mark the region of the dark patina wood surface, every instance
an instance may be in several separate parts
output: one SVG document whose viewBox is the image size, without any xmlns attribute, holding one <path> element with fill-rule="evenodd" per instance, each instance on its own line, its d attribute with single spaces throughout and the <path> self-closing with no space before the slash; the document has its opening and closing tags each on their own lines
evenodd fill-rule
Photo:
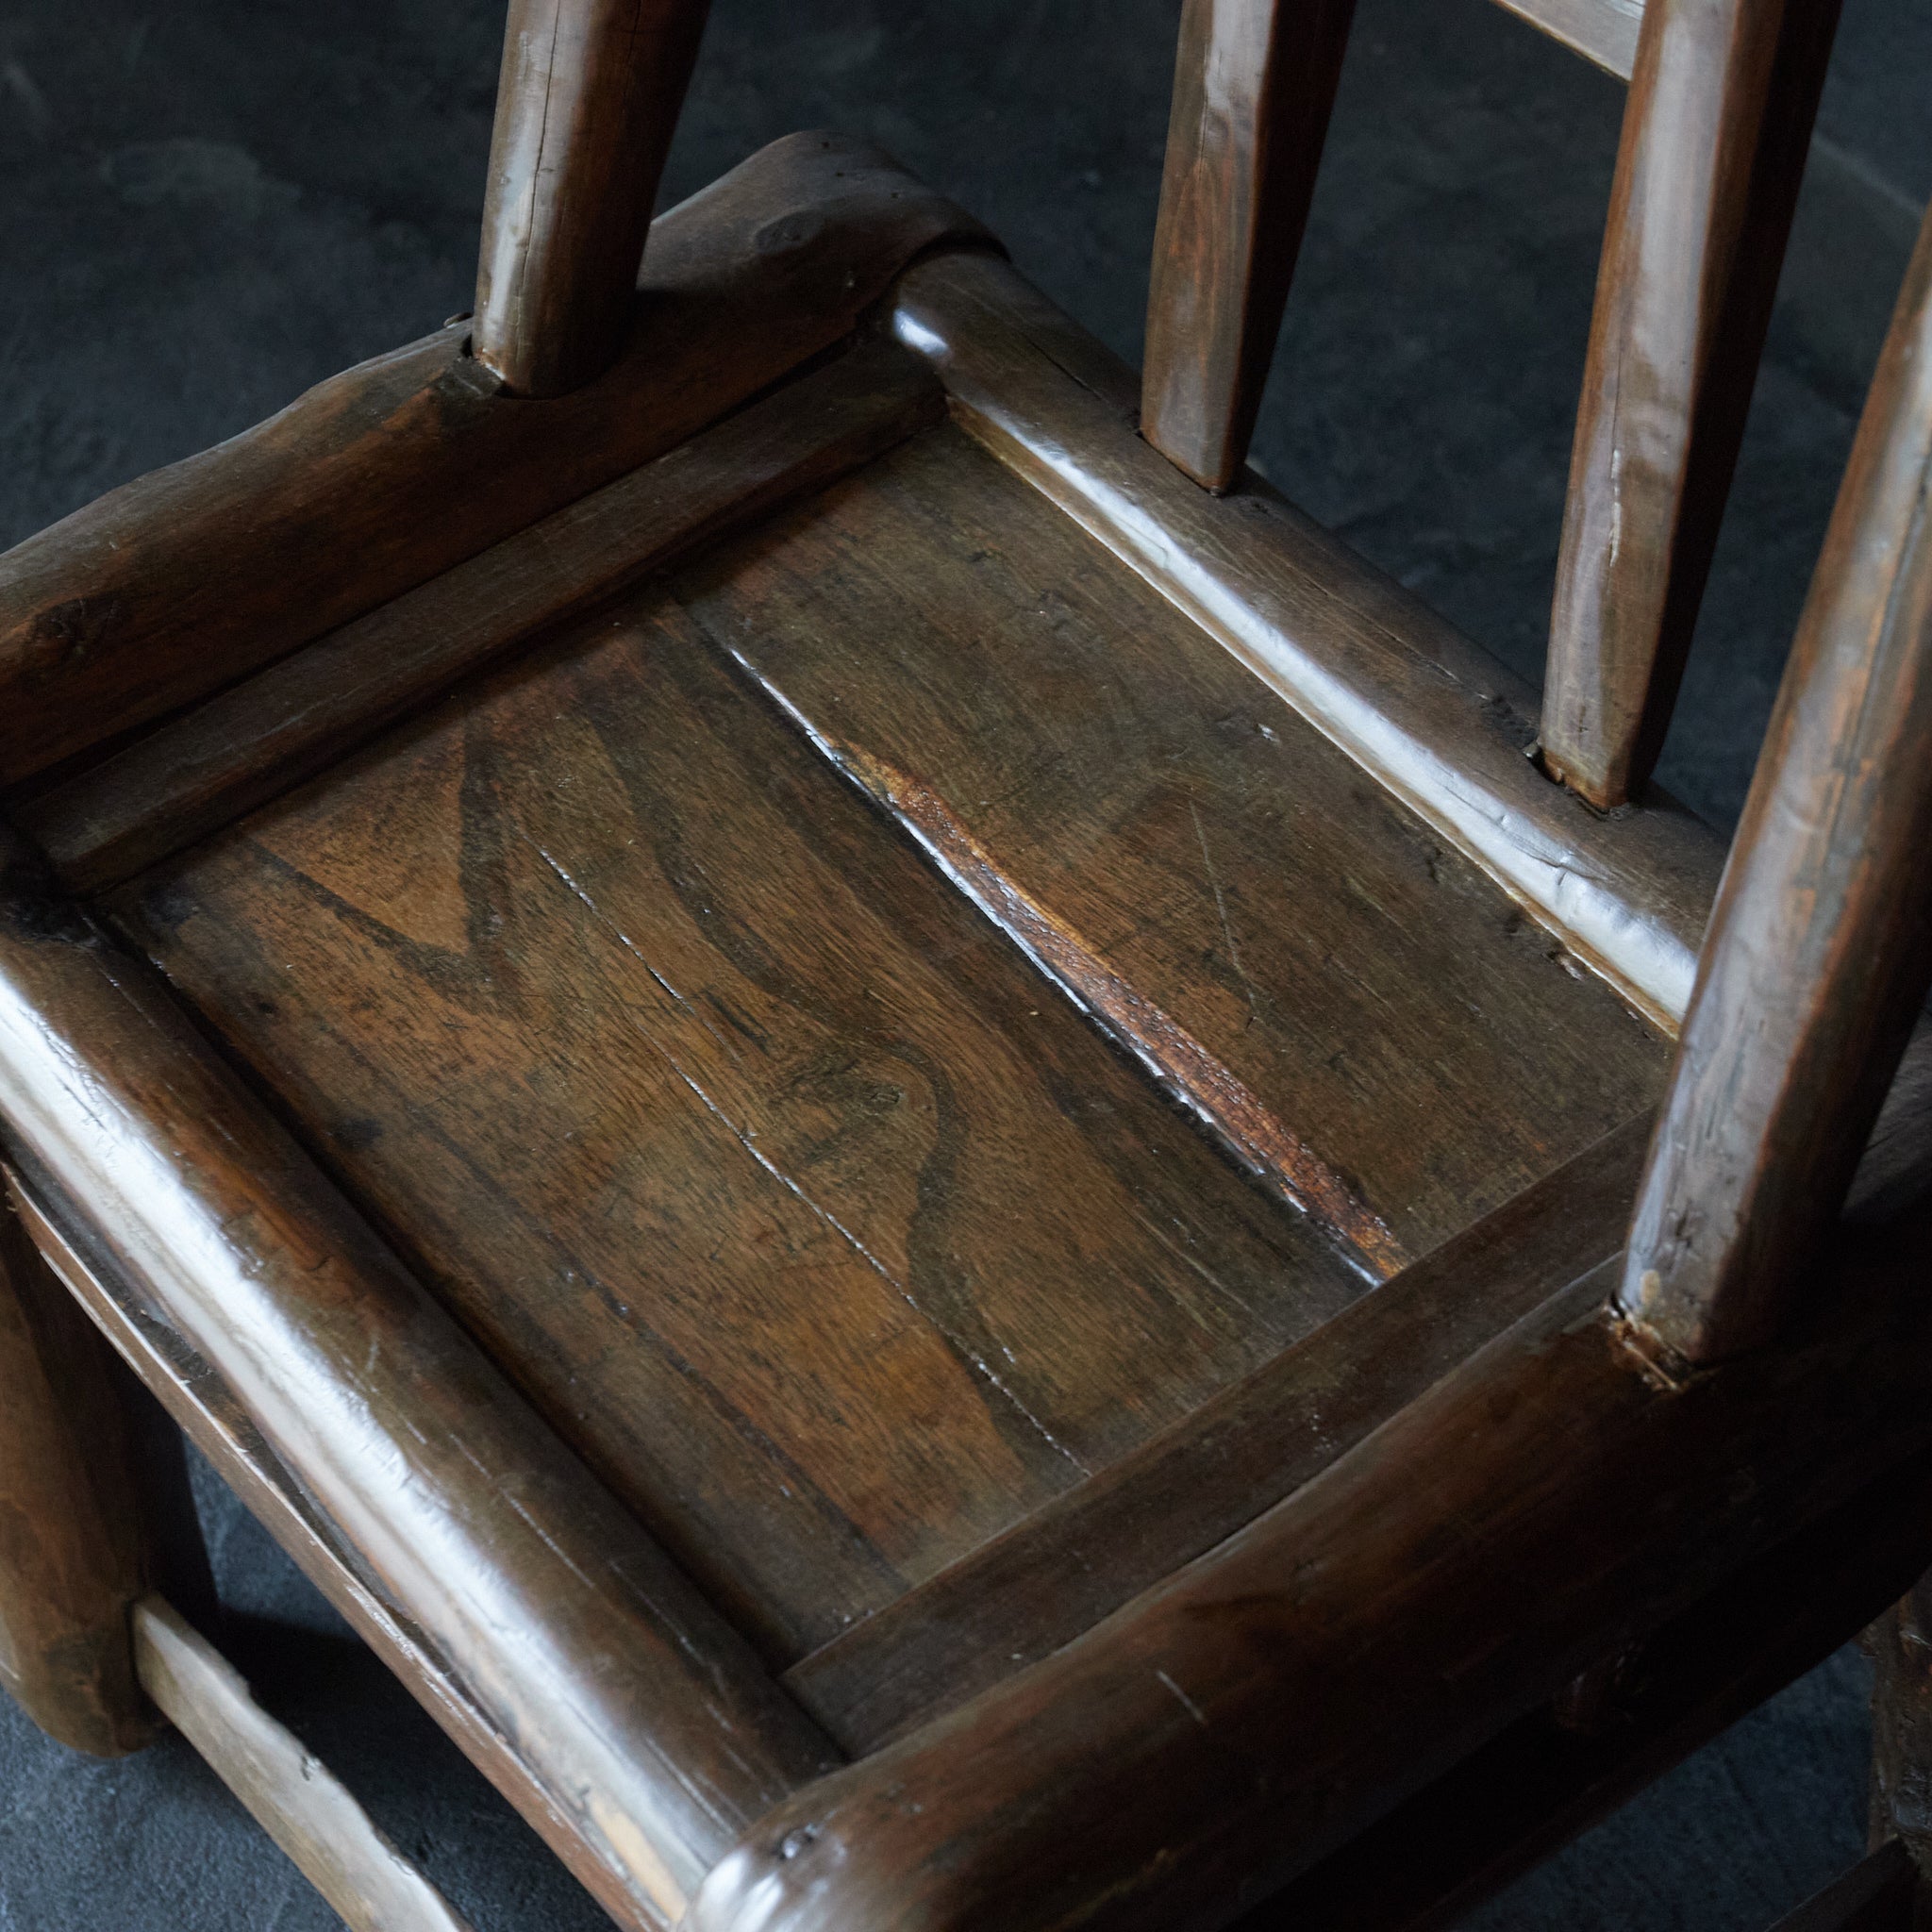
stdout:
<svg viewBox="0 0 1932 1932">
<path fill-rule="evenodd" d="M 1249 1183 L 1023 962 L 708 644 L 674 600 L 640 596 L 126 892 L 123 914 L 176 983 L 253 1062 L 468 1326 L 774 1658 L 788 1662 L 1161 1427 L 1353 1299 L 1368 1282 L 1316 1226 Z"/>
<path fill-rule="evenodd" d="M 1928 220 L 1908 271 L 1819 562 L 1725 875 L 1631 1233 L 1618 1299 L 1653 1345 L 1693 1362 L 1763 1343 L 1787 1315 L 1811 1259 L 1830 1236 L 1849 1182 L 1932 979 L 1932 892 L 1924 863 L 1932 824 L 1932 243 Z"/>
<path fill-rule="evenodd" d="M 659 1932 L 664 1916 L 644 1906 L 580 1817 L 569 1792 L 550 1789 L 525 1740 L 504 1725 L 474 1697 L 458 1668 L 412 1618 L 392 1602 L 338 1526 L 290 1471 L 219 1372 L 151 1304 L 142 1290 L 97 1250 L 83 1258 L 71 1236 L 15 1184 L 17 1208 L 61 1281 L 238 1497 L 481 1772 L 498 1788 L 616 1922 L 632 1932 Z"/>
<path fill-rule="evenodd" d="M 851 1754 L 866 1752 L 1044 1657 L 1228 1537 L 1308 1481 L 1457 1364 L 1597 1262 L 1618 1243 L 1640 1171 L 1649 1123 L 1641 1116 L 1358 1302 L 1160 1435 L 791 1669 L 784 1681 Z"/>
<path fill-rule="evenodd" d="M 845 337 L 907 260 L 944 236 L 984 237 L 979 225 L 874 150 L 838 136 L 805 134 L 775 142 L 656 223 L 631 334 L 614 368 L 567 396 L 540 403 L 503 394 L 496 377 L 466 354 L 462 322 L 321 384 L 255 430 L 113 491 L 0 558 L 0 784 L 21 780 L 203 695 L 399 595 L 670 448 Z"/>
<path fill-rule="evenodd" d="M 708 9 L 706 0 L 514 0 L 508 17 L 484 212 L 474 325 L 474 354 L 515 394 L 539 398 L 560 394 L 601 374 L 620 352 L 628 327 L 641 252 Z"/>
<path fill-rule="evenodd" d="M 1565 963 L 1544 930 L 1178 610 L 950 428 L 925 436 L 688 575 L 677 593 L 712 641 L 753 672 L 860 790 L 900 821 L 944 872 L 1094 1018 L 1218 1127 L 1238 1158 L 1351 1244 L 1376 1275 L 1390 1274 L 1649 1105 L 1668 1049 L 1602 985 Z"/>
<path fill-rule="evenodd" d="M 468 673 L 550 625 L 615 594 L 722 529 L 748 521 L 874 455 L 943 412 L 943 394 L 922 363 L 890 344 L 869 343 L 768 396 L 701 435 L 334 632 L 15 808 L 14 821 L 33 837 L 68 887 L 96 891 L 192 843 L 314 774 Z"/>
<path fill-rule="evenodd" d="M 1630 814 L 1600 815 L 1534 767 L 1536 698 L 1503 665 L 1256 478 L 1237 495 L 1218 499 L 1191 484 L 1133 431 L 1133 378 L 1004 261 L 986 254 L 943 254 L 912 267 L 897 286 L 893 321 L 903 341 L 932 360 L 949 390 L 955 422 L 1221 644 L 1234 658 L 1493 879 L 1546 930 L 1673 1032 L 1687 1004 L 1724 850 L 1707 826 L 1659 794 Z"/>
<path fill-rule="evenodd" d="M 223 1377 L 250 1424 L 333 1531 L 367 1585 L 432 1656 L 562 1816 L 629 1925 L 672 1925 L 724 1842 L 838 1756 L 656 1542 L 601 1489 L 196 1032 L 152 975 L 40 888 L 29 866 L 9 851 L 0 900 L 0 1108 L 35 1200 L 62 1216 L 77 1244 Z M 549 1641 L 505 1641 L 505 1633 L 537 1630 Z"/>
<path fill-rule="evenodd" d="M 1642 1374 L 1603 1309 L 1613 1258 L 1484 1349 L 1251 1527 L 1049 1657 L 777 1807 L 706 1881 L 690 1921 L 701 1932 L 783 1924 L 792 1932 L 865 1932 L 902 1924 L 1036 1932 L 1085 1924 L 1100 1897 L 1121 1929 L 1214 1925 L 1332 1852 L 1604 1655 L 1605 1637 L 1654 1629 L 1758 1554 L 1932 1444 L 1924 1211 L 1877 1239 L 1846 1244 L 1826 1267 L 1809 1318 L 1785 1342 L 1682 1387 Z"/>
</svg>

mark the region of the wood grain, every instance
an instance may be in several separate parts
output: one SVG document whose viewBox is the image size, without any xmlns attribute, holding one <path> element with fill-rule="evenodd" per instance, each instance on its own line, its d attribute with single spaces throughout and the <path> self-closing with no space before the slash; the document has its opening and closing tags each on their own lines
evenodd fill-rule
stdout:
<svg viewBox="0 0 1932 1932">
<path fill-rule="evenodd" d="M 1133 380 L 1002 261 L 962 255 L 919 263 L 899 284 L 894 315 L 901 341 L 931 359 L 950 391 L 956 421 L 1189 618 L 1431 828 L 1441 842 L 1474 861 L 1574 956 L 1673 1032 L 1688 1001 L 1723 851 L 1707 828 L 1664 798 L 1617 819 L 1598 816 L 1533 766 L 1535 700 L 1513 675 L 1257 481 L 1236 497 L 1216 499 L 1192 487 L 1132 431 Z"/>
<path fill-rule="evenodd" d="M 1307 1482 L 1451 1369 L 1617 1247 L 1640 1172 L 1649 1124 L 1641 1117 L 1401 1274 L 1150 1441 L 794 1666 L 784 1681 L 852 1756 L 868 1752 L 1045 1657 L 1239 1530 Z"/>
<path fill-rule="evenodd" d="M 117 902 L 143 946 L 282 1099 L 451 1309 L 775 1663 L 786 1664 L 1168 1424 L 1353 1300 L 1369 1284 L 1313 1226 L 1247 1182 L 1182 1113 L 1151 1090 L 710 649 L 672 595 L 648 590 L 582 625 L 212 843 L 134 883 Z"/>
<path fill-rule="evenodd" d="M 1041 970 L 1224 1136 L 1236 1158 L 1349 1244 L 1367 1271 L 1385 1277 L 1651 1104 L 1663 1068 L 1662 1043 L 1590 976 L 1579 977 L 1513 904 L 1201 630 L 956 429 L 912 441 L 849 482 L 692 568 L 680 596 L 711 639 L 748 669 L 866 795 L 888 811 Z"/>
<path fill-rule="evenodd" d="M 1614 1266 L 1594 1271 L 1479 1353 L 1251 1527 L 1032 1668 L 775 1808 L 719 1866 L 692 1904 L 691 1932 L 784 1924 L 790 1932 L 861 1932 L 915 1922 L 933 1932 L 993 1924 L 1015 1932 L 1089 1924 L 1102 1906 L 1120 1931 L 1215 1925 L 1336 1849 L 1623 1641 L 1655 1630 L 1754 1557 L 1899 1465 L 1932 1452 L 1932 1309 L 1923 1292 L 1924 1212 L 1887 1234 L 1840 1246 L 1802 1336 L 1675 1388 L 1641 1374 L 1602 1307 Z"/>
<path fill-rule="evenodd" d="M 1305 1485 L 1444 1374 L 1619 1247 L 1645 1156 L 1650 1123 L 1638 1117 L 1421 1260 L 1168 1430 L 791 1668 L 786 1683 L 854 1756 L 928 1721 L 1074 1639 Z M 1916 1034 L 1859 1168 L 1849 1215 L 1853 1224 L 1876 1228 L 1924 1201 L 1932 1179 L 1932 1120 L 1924 1102 L 1932 1068 L 1932 1026 Z M 1748 1658 L 1733 1608 L 1710 1613 L 1718 1622 L 1690 1648 L 1727 1647 L 1740 1670 Z M 1468 1820 L 1442 1832 L 1472 1858 L 1491 1829 L 1507 1834 L 1503 1809 L 1479 1829 Z M 1856 1527 L 1844 1530 L 1874 1562 L 1901 1560 L 1890 1541 Z M 1525 1769 L 1522 1804 L 1534 1816 L 1560 1789 Z M 1376 1857 L 1365 1852 L 1352 1887 L 1370 1896 Z M 1914 1513 L 1899 1505 L 1907 1564 Z M 1838 1563 L 1852 1601 L 1855 1563 Z M 1820 1641 L 1834 1649 L 1853 1624 Z M 1824 1608 L 1833 1629 L 1849 1613 Z M 1707 1674 L 1705 1687 L 1716 1697 L 1721 1676 Z"/>
<path fill-rule="evenodd" d="M 1839 11 L 1839 0 L 1649 0 L 1620 144 L 1574 448 L 1553 613 L 1541 734 L 1545 765 L 1600 808 L 1618 807 L 1643 786 L 1660 750 L 1686 659 L 1740 445 Z"/>
<path fill-rule="evenodd" d="M 1932 976 L 1932 902 L 1923 859 L 1932 834 L 1932 541 L 1925 530 L 1932 461 L 1932 224 L 1921 235 L 1868 401 L 1733 849 L 1633 1225 L 1618 1299 L 1650 1345 L 1694 1362 L 1762 1343 L 1786 1317 L 1809 1262 L 1827 1237 Z"/>
<path fill-rule="evenodd" d="M 600 1490 L 198 1036 L 148 974 L 39 890 L 16 860 L 0 899 L 0 1105 L 22 1168 L 38 1195 L 66 1203 L 174 1330 L 228 1383 L 254 1425 L 328 1520 L 376 1593 L 417 1631 L 598 1856 L 636 1923 L 671 1925 L 724 1841 L 836 1755 L 656 1544 Z M 546 1642 L 503 1643 L 505 1630 L 545 1631 Z"/>
<path fill-rule="evenodd" d="M 1212 491 L 1226 491 L 1241 473 L 1265 385 L 1302 239 L 1354 11 L 1354 0 L 1187 0 L 1183 12 L 1150 284 L 1141 411 L 1142 435 L 1192 479 Z"/>
<path fill-rule="evenodd" d="M 517 396 L 556 397 L 602 374 L 621 352 L 629 325 L 640 262 L 662 172 L 708 11 L 708 0 L 510 0 L 485 200 L 473 333 L 474 355 Z"/>
<path fill-rule="evenodd" d="M 331 379 L 250 432 L 112 492 L 0 558 L 0 784 L 18 782 L 200 697 L 412 589 L 665 451 L 845 337 L 908 258 L 943 239 L 985 239 L 985 230 L 869 147 L 831 135 L 795 135 L 764 150 L 656 223 L 632 330 L 619 363 L 595 382 L 541 405 L 508 396 L 465 350 L 461 324 Z"/>
<path fill-rule="evenodd" d="M 473 1928 L 378 1829 L 346 1789 L 284 1727 L 256 1703 L 242 1678 L 162 1597 L 150 1594 L 133 1606 L 132 1627 L 141 1684 L 150 1696 L 354 1932 L 473 1932 Z"/>
<path fill-rule="evenodd" d="M 68 1746 L 108 1757 L 139 1749 L 156 1736 L 157 1724 L 137 1686 L 128 1629 L 129 1607 L 151 1580 L 153 1551 L 141 1506 L 134 1430 L 108 1374 L 100 1340 L 53 1279 L 4 1199 L 0 1199 L 0 1683 L 42 1729 Z"/>
<path fill-rule="evenodd" d="M 943 404 L 925 366 L 891 344 L 867 344 L 781 389 L 688 442 L 335 632 L 21 806 L 13 813 L 73 890 L 98 890 L 192 843 L 303 781 L 479 665 L 620 591 L 676 556 L 870 458 L 935 416 Z"/>
</svg>

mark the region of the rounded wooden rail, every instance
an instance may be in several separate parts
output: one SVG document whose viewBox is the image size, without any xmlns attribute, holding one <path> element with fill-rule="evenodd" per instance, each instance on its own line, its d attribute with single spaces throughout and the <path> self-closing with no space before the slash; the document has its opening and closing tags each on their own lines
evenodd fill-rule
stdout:
<svg viewBox="0 0 1932 1932">
<path fill-rule="evenodd" d="M 70 1204 L 104 1252 L 184 1342 L 215 1371 L 363 1568 L 371 1586 L 416 1629 L 604 1862 L 636 1925 L 669 1926 L 728 1842 L 771 1805 L 839 1760 L 837 1754 L 650 1537 L 591 1478 L 295 1144 L 202 1043 L 158 985 L 63 907 L 43 898 L 16 853 L 0 893 L 0 1108 L 29 1183 L 44 1205 Z"/>
</svg>

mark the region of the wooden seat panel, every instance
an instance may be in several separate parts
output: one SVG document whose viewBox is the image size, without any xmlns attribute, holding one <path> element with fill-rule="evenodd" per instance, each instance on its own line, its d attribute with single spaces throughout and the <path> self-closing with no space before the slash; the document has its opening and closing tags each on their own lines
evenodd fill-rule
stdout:
<svg viewBox="0 0 1932 1932">
<path fill-rule="evenodd" d="M 956 427 L 931 430 L 687 574 L 678 591 L 701 625 L 801 717 L 852 775 L 916 830 L 983 906 L 1038 949 L 1069 990 L 1222 1123 L 1239 1154 L 1290 1192 L 1341 1183 L 1339 1217 L 1386 1272 L 1431 1249 L 1654 1103 L 1668 1064 L 1668 1044 L 1478 871 L 1173 607 Z M 1026 907 L 1042 908 L 1055 933 L 1037 935 Z"/>
<path fill-rule="evenodd" d="M 435 1291 L 778 1666 L 795 1661 L 1190 1414 L 1398 1269 L 1650 1104 L 1665 1065 L 1662 1041 L 1473 869 L 1163 599 L 958 431 L 938 426 L 770 525 L 619 603 L 115 896 L 128 932 L 251 1065 Z M 1198 1117 L 1191 1123 L 1084 1022 L 1083 1006 Z"/>
<path fill-rule="evenodd" d="M 121 894 L 122 917 L 178 988 L 242 1054 L 433 1288 L 773 1658 L 789 1662 L 1175 1419 L 1357 1297 L 1369 1281 L 1315 1226 L 1257 1190 L 1105 1042 L 712 651 L 674 602 L 652 591 L 575 632 Z"/>
</svg>

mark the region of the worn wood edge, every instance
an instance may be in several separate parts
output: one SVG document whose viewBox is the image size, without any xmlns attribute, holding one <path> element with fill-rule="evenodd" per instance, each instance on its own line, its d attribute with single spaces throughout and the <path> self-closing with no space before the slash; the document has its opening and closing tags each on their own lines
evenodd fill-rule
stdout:
<svg viewBox="0 0 1932 1932">
<path fill-rule="evenodd" d="M 1771 1551 L 1645 1641 L 1613 1653 L 1597 1671 L 1608 1693 L 1592 1722 L 1578 1727 L 1545 1707 L 1519 1720 L 1441 1778 L 1236 1923 L 1235 1932 L 1278 1932 L 1316 1924 L 1325 1932 L 1441 1932 L 1607 1817 L 1725 1729 L 1839 1650 L 1932 1554 L 1932 1461 L 1923 1460 L 1867 1488 L 1846 1507 Z"/>
<path fill-rule="evenodd" d="M 1132 432 L 1131 382 L 1001 258 L 965 251 L 918 264 L 899 280 L 893 315 L 899 340 L 933 362 L 961 426 L 1214 638 L 1260 680 L 1470 859 L 1633 1007 L 1673 1035 L 1689 1005 L 1703 932 L 1724 858 L 1722 841 L 1659 791 L 1639 809 L 1598 815 L 1535 767 L 1535 699 L 1506 669 L 1251 475 L 1236 494 L 1217 499 L 1200 491 Z"/>
<path fill-rule="evenodd" d="M 943 414 L 941 392 L 924 363 L 888 342 L 865 342 L 783 386 L 685 443 L 297 652 L 13 810 L 13 823 L 35 841 L 69 890 L 98 891 L 195 842 L 301 783 L 467 675 L 723 534 L 863 464 Z"/>
<path fill-rule="evenodd" d="M 1084 1924 L 1103 1901 L 1119 1928 L 1212 1927 L 1341 1847 L 1621 1641 L 1641 1640 L 1774 1544 L 1932 1446 L 1922 1256 L 1932 1220 L 1922 1210 L 1877 1240 L 1846 1244 L 1829 1266 L 1837 1287 L 1802 1337 L 1677 1385 L 1657 1379 L 1623 1347 L 1606 1300 L 1614 1260 L 1554 1297 L 1257 1523 L 1041 1663 L 777 1807 L 712 1874 L 691 1907 L 691 1932 L 872 1932 L 913 1916 L 930 1932 L 998 1921 L 1015 1932 Z M 1391 1615 L 1364 1627 L 1364 1580 L 1390 1564 Z M 1546 1435 L 1537 1418 L 1553 1404 L 1563 1426 Z M 1654 1487 L 1666 1473 L 1677 1491 L 1662 1507 Z"/>
<path fill-rule="evenodd" d="M 1914 1898 L 1921 1887 L 1917 1873 L 1902 1842 L 1894 1838 L 1876 1849 L 1845 1874 L 1779 1920 L 1771 1932 L 1910 1932 Z"/>
<path fill-rule="evenodd" d="M 1076 928 L 1027 891 L 977 841 L 946 802 L 917 777 L 820 727 L 794 704 L 775 679 L 738 650 L 733 659 L 836 769 L 901 826 L 954 887 L 993 923 L 1036 969 L 1126 1051 L 1261 1183 L 1319 1226 L 1354 1268 L 1370 1282 L 1384 1282 L 1409 1264 L 1408 1253 L 1355 1186 L 1308 1145 L 1233 1072 L 1173 1017 L 1115 972 Z"/>
<path fill-rule="evenodd" d="M 626 1887 L 564 1808 L 523 1763 L 510 1738 L 489 1720 L 424 1634 L 371 1587 L 338 1533 L 280 1462 L 216 1372 L 148 1310 L 103 1256 L 84 1256 L 68 1231 L 73 1216 L 45 1209 L 34 1186 L 8 1170 L 10 1196 L 50 1267 L 116 1351 L 263 1526 L 478 1770 L 529 1824 L 616 1923 L 633 1932 L 664 1932 L 660 1921 L 639 1915 Z"/>
<path fill-rule="evenodd" d="M 548 402 L 510 397 L 470 355 L 462 322 L 324 381 L 265 422 L 210 449 L 122 486 L 0 556 L 0 785 L 18 786 L 192 703 L 418 585 L 690 437 L 848 336 L 898 272 L 924 250 L 942 245 L 997 246 L 981 225 L 863 142 L 824 132 L 786 136 L 653 223 L 630 334 L 617 363 L 594 381 Z M 344 529 L 359 548 L 354 571 L 341 567 Z"/>
<path fill-rule="evenodd" d="M 1633 74 L 1643 9 L 1641 0 L 1496 0 L 1496 4 L 1621 81 L 1628 83 Z"/>
<path fill-rule="evenodd" d="M 1618 1249 L 1651 1132 L 1647 1114 L 1630 1122 L 1423 1258 L 1158 1436 L 791 1666 L 783 1680 L 851 1755 L 872 1751 L 1043 1657 L 1240 1529 L 1303 1485 L 1479 1346 Z M 1248 1478 L 1232 1478 L 1238 1451 L 1262 1465 Z"/>
<path fill-rule="evenodd" d="M 132 1624 L 139 1681 L 152 1699 L 354 1932 L 475 1932 L 470 1924 L 382 1833 L 345 1787 L 288 1730 L 255 1702 L 245 1682 L 230 1664 L 161 1597 L 150 1594 L 133 1606 Z"/>
<path fill-rule="evenodd" d="M 839 1760 L 839 1755 L 648 1533 L 612 1500 L 205 1045 L 156 981 L 58 904 L 20 888 L 0 918 L 0 1098 L 16 1161 L 35 1190 L 64 1201 L 167 1324 L 219 1372 L 277 1457 L 336 1526 L 364 1574 L 423 1632 L 629 1893 L 634 1919 L 672 1924 L 712 1858 L 743 1820 Z M 542 1646 L 502 1645 L 492 1633 L 520 1626 L 552 1631 Z"/>
</svg>

